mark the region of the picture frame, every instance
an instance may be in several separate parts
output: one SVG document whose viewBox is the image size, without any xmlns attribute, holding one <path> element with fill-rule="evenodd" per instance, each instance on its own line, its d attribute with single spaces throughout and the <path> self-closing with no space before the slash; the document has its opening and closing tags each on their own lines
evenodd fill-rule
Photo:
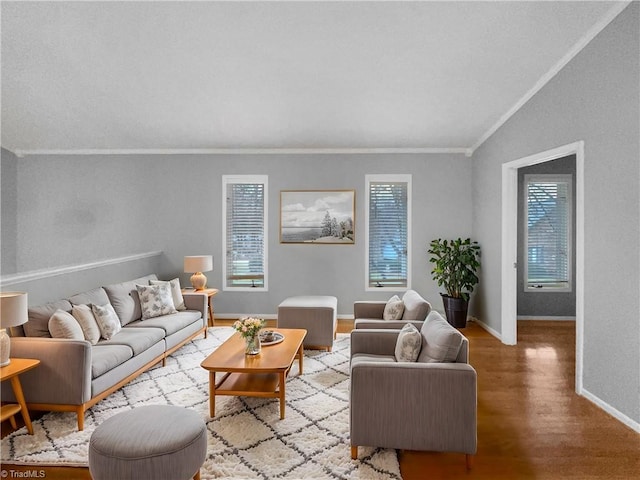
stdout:
<svg viewBox="0 0 640 480">
<path fill-rule="evenodd" d="M 280 244 L 310 244 L 353 245 L 355 241 L 355 190 L 280 190 Z"/>
</svg>

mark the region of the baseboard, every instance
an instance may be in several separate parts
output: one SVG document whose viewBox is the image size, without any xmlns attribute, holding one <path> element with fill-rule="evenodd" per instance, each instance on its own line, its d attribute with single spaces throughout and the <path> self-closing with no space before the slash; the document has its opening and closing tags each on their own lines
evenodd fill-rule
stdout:
<svg viewBox="0 0 640 480">
<path fill-rule="evenodd" d="M 603 410 L 610 415 L 636 432 L 640 434 L 640 423 L 630 418 L 598 397 L 587 390 L 583 388 L 579 394 L 583 396 Z"/>
<path fill-rule="evenodd" d="M 552 321 L 575 321 L 577 317 L 573 316 L 539 316 L 534 315 L 530 316 L 524 315 L 518 315 L 516 320 L 531 321 L 529 320 Z"/>
<path fill-rule="evenodd" d="M 501 341 L 501 334 L 497 331 L 475 317 L 471 316 L 469 316 L 467 321 L 471 321 L 477 324 L 489 333 L 496 338 Z"/>
</svg>

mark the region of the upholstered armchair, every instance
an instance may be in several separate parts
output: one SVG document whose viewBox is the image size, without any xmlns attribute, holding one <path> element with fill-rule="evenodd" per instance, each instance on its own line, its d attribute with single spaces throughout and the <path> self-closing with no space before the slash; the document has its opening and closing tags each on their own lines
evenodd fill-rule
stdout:
<svg viewBox="0 0 640 480">
<path fill-rule="evenodd" d="M 390 319 L 384 319 L 385 308 L 387 307 L 388 301 L 358 301 L 354 302 L 354 329 L 377 329 L 381 328 L 390 329 L 401 329 L 408 322 L 412 322 L 419 330 L 423 322 L 431 310 L 431 305 L 414 290 L 407 290 L 400 299 L 402 306 L 402 313 L 400 318 L 394 320 Z"/>
<path fill-rule="evenodd" d="M 399 449 L 464 453 L 468 469 L 477 447 L 477 378 L 475 369 L 468 363 L 468 340 L 434 311 L 429 314 L 420 331 L 421 341 L 417 346 L 420 350 L 416 361 L 397 362 L 399 330 L 381 329 L 374 330 L 364 329 L 353 330 L 351 334 L 350 396 L 350 438 L 352 458 L 357 458 L 358 446 L 366 446 Z"/>
</svg>

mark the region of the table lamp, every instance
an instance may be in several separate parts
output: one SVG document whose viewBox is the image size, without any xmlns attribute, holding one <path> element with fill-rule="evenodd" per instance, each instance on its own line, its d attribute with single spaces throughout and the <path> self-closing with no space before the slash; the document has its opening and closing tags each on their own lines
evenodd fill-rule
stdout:
<svg viewBox="0 0 640 480">
<path fill-rule="evenodd" d="M 28 321 L 28 301 L 27 292 L 0 292 L 0 367 L 10 364 L 10 338 L 6 331 L 7 328 L 14 327 L 24 324 Z"/>
<path fill-rule="evenodd" d="M 210 255 L 204 255 L 200 256 L 184 256 L 184 273 L 193 273 L 190 279 L 192 285 L 195 290 L 202 290 L 206 287 L 207 277 L 201 272 L 213 270 L 213 257 Z"/>
</svg>

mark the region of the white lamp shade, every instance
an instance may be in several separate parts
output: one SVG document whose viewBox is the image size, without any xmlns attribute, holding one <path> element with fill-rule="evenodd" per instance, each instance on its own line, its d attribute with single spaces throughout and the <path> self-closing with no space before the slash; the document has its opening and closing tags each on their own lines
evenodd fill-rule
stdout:
<svg viewBox="0 0 640 480">
<path fill-rule="evenodd" d="M 210 255 L 204 255 L 200 256 L 184 256 L 184 272 L 189 273 L 204 272 L 213 270 L 213 257 Z"/>
<path fill-rule="evenodd" d="M 28 321 L 28 297 L 26 292 L 0 292 L 0 328 L 7 328 L 22 325 Z"/>
</svg>

